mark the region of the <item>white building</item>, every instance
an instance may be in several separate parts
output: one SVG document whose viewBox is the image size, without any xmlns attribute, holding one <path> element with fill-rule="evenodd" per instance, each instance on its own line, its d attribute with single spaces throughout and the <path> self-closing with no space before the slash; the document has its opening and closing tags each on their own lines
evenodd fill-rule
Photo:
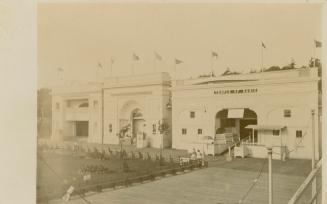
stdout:
<svg viewBox="0 0 327 204">
<path fill-rule="evenodd" d="M 64 87 L 54 90 L 53 97 L 53 133 L 52 138 L 60 140 L 69 139 L 74 137 L 94 143 L 115 144 L 122 142 L 129 144 L 137 144 L 138 147 L 171 147 L 171 135 L 169 130 L 171 127 L 171 111 L 167 105 L 170 101 L 170 76 L 166 73 L 157 73 L 147 75 L 137 76 L 117 77 L 107 78 L 104 83 L 98 84 L 90 84 L 83 86 L 76 86 Z"/>
<path fill-rule="evenodd" d="M 249 156 L 266 157 L 266 146 L 272 146 L 276 158 L 281 158 L 280 154 L 293 158 L 310 158 L 312 149 L 311 136 L 313 131 L 312 124 L 314 124 L 314 131 L 316 142 L 316 147 L 320 147 L 321 141 L 318 124 L 320 120 L 318 102 L 318 85 L 319 77 L 315 68 L 310 68 L 247 74 L 172 81 L 167 73 L 161 73 L 122 77 L 107 78 L 103 84 L 88 84 L 84 86 L 72 86 L 54 90 L 53 95 L 53 133 L 52 138 L 62 140 L 74 137 L 94 143 L 115 144 L 122 142 L 143 147 L 168 147 L 191 150 L 198 149 L 209 154 L 220 153 L 228 148 L 231 141 L 236 142 L 241 141 Z M 320 153 L 317 148 L 316 155 Z"/>
<path fill-rule="evenodd" d="M 312 124 L 314 123 L 316 147 L 320 146 L 321 142 L 318 136 L 318 97 L 318 79 L 317 69 L 295 69 L 291 70 L 225 76 L 200 79 L 182 80 L 176 81 L 172 89 L 173 139 L 173 148 L 191 150 L 198 149 L 210 154 L 219 153 L 227 149 L 230 142 L 242 140 L 245 151 L 249 156 L 258 157 L 266 157 L 266 146 L 273 146 L 274 158 L 280 158 L 283 154 L 291 158 L 311 158 Z M 318 147 L 316 153 L 318 157 Z"/>
</svg>

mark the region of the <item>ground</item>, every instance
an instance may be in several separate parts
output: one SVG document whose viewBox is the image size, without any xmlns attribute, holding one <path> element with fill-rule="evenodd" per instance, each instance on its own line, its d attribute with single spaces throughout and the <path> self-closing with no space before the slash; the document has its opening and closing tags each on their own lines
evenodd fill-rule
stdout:
<svg viewBox="0 0 327 204">
<path fill-rule="evenodd" d="M 78 171 L 87 165 L 101 165 L 109 169 L 111 172 L 104 174 L 92 174 L 92 180 L 87 184 L 99 184 L 137 176 L 147 174 L 152 171 L 169 168 L 178 164 L 171 164 L 167 162 L 163 165 L 159 165 L 160 162 L 144 160 L 133 160 L 129 159 L 125 160 L 130 170 L 127 172 L 123 172 L 123 161 L 117 158 L 109 160 L 90 159 L 86 159 L 79 154 L 74 154 L 68 150 L 50 150 L 39 152 L 38 157 L 38 175 L 37 184 L 38 196 L 51 198 L 61 196 L 69 185 L 84 185 L 82 181 L 82 176 Z"/>
<path fill-rule="evenodd" d="M 237 204 L 243 198 L 245 198 L 242 203 L 251 204 L 264 204 L 268 203 L 268 186 L 267 182 L 268 178 L 266 173 L 263 173 L 257 183 L 246 197 L 247 192 L 253 182 L 253 178 L 257 176 L 256 172 L 230 169 L 216 167 L 206 168 L 185 174 L 166 178 L 149 183 L 137 185 L 127 188 L 95 194 L 85 198 L 92 203 L 103 204 L 111 203 L 120 204 L 128 204 L 132 203 L 137 204 L 187 204 L 191 203 L 216 204 Z M 288 201 L 304 179 L 304 177 L 298 176 L 291 176 L 279 174 L 274 174 L 274 204 L 284 204 Z M 84 204 L 83 200 L 78 198 L 70 201 L 69 204 Z M 308 194 L 306 199 L 299 203 L 307 204 Z M 54 201 L 53 204 L 59 204 L 63 201 Z"/>
<path fill-rule="evenodd" d="M 120 188 L 115 190 L 109 189 L 101 193 L 94 193 L 85 197 L 90 203 L 103 204 L 111 203 L 120 204 L 127 204 L 131 203 L 140 204 L 164 203 L 177 204 L 191 203 L 234 204 L 240 203 L 253 204 L 263 204 L 268 203 L 268 174 L 267 176 L 268 165 L 266 159 L 244 158 L 245 159 L 238 158 L 228 162 L 225 156 L 219 156 L 215 158 L 208 157 L 209 163 L 209 168 L 196 170 L 180 175 L 164 177 L 158 180 L 142 184 L 133 184 L 133 186 Z M 312 169 L 310 160 L 298 160 L 292 159 L 284 162 L 276 160 L 273 161 L 274 204 L 280 204 L 287 203 Z M 302 204 L 307 204 L 310 197 L 310 186 L 305 192 L 299 203 Z M 87 202 L 78 197 L 74 197 L 68 204 L 82 204 Z M 63 168 L 59 166 L 70 166 L 73 161 L 68 161 L 65 163 L 58 163 L 57 170 Z M 318 182 L 318 191 L 321 191 L 321 175 L 319 175 Z M 174 150 L 165 150 L 164 153 L 168 155 L 174 154 Z M 64 202 L 60 200 L 54 200 L 49 203 L 59 204 Z M 159 152 L 159 150 L 153 149 L 148 150 L 153 153 Z M 319 196 L 318 203 L 322 203 Z"/>
</svg>

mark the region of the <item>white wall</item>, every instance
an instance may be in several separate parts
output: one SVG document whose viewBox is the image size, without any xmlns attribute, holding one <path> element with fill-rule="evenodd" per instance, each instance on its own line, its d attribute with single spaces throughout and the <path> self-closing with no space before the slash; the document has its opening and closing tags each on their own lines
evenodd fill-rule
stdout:
<svg viewBox="0 0 327 204">
<path fill-rule="evenodd" d="M 318 105 L 317 78 L 311 77 L 286 80 L 272 80 L 248 82 L 238 82 L 222 84 L 180 86 L 173 87 L 172 91 L 173 97 L 173 147 L 176 148 L 188 149 L 188 145 L 194 138 L 194 133 L 196 128 L 201 128 L 205 130 L 204 135 L 210 135 L 214 134 L 215 118 L 216 113 L 224 108 L 249 108 L 257 113 L 258 120 L 258 124 L 273 125 L 286 125 L 287 129 L 283 137 L 289 150 L 293 150 L 290 154 L 290 158 L 311 158 L 311 125 L 312 121 L 311 114 L 313 108 L 317 113 Z M 232 94 L 218 95 L 213 92 L 217 90 L 236 89 L 254 89 L 259 90 L 255 93 Z M 302 130 L 304 135 L 301 143 L 299 145 L 295 135 L 295 130 Z M 315 116 L 316 142 L 316 148 L 318 145 L 318 129 L 317 116 Z M 292 114 L 290 118 L 284 118 L 284 109 L 290 109 Z M 196 111 L 197 118 L 192 119 L 188 116 L 190 111 Z M 182 128 L 187 128 L 188 135 L 182 137 L 181 130 Z M 204 114 L 204 106 L 207 112 Z"/>
<path fill-rule="evenodd" d="M 166 107 L 166 105 L 169 100 L 170 94 L 168 89 L 169 85 L 165 85 L 161 84 L 157 81 L 158 84 L 128 86 L 124 80 L 124 86 L 118 87 L 112 85 L 105 88 L 104 95 L 105 104 L 104 109 L 104 115 L 105 129 L 104 133 L 105 143 L 114 144 L 118 144 L 119 142 L 117 134 L 121 128 L 119 122 L 122 119 L 129 121 L 130 120 L 131 112 L 137 108 L 140 109 L 145 120 L 145 130 L 147 137 L 150 146 L 159 148 L 161 145 L 161 136 L 158 130 L 158 121 L 169 120 L 170 114 Z M 164 145 L 167 146 L 171 143 L 171 134 L 165 137 Z M 156 134 L 153 134 L 152 124 L 156 124 Z M 113 130 L 110 134 L 108 127 L 112 123 Z"/>
</svg>

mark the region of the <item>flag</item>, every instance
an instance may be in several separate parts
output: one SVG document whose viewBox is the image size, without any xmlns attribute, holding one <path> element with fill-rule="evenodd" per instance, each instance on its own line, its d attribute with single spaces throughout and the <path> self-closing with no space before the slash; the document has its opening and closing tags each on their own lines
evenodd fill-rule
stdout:
<svg viewBox="0 0 327 204">
<path fill-rule="evenodd" d="M 262 41 L 261 43 L 262 47 L 265 48 L 267 47 L 265 45 Z"/>
<path fill-rule="evenodd" d="M 179 64 L 183 63 L 183 61 L 175 58 L 175 64 Z"/>
<path fill-rule="evenodd" d="M 157 59 L 158 60 L 162 60 L 162 57 L 156 52 L 154 52 L 156 60 Z"/>
<path fill-rule="evenodd" d="M 64 69 L 60 67 L 56 69 L 58 70 L 56 71 L 60 71 L 58 72 L 63 71 L 64 71 Z"/>
<path fill-rule="evenodd" d="M 98 66 L 99 68 L 103 68 L 102 64 L 99 62 L 98 61 Z"/>
<path fill-rule="evenodd" d="M 315 40 L 314 39 L 315 43 L 315 47 L 317 48 L 322 47 L 322 42 Z"/>
<path fill-rule="evenodd" d="M 133 60 L 138 61 L 140 59 L 139 56 L 133 53 Z"/>
<path fill-rule="evenodd" d="M 212 57 L 214 58 L 218 58 L 218 54 L 216 52 L 212 51 L 211 54 Z"/>
</svg>

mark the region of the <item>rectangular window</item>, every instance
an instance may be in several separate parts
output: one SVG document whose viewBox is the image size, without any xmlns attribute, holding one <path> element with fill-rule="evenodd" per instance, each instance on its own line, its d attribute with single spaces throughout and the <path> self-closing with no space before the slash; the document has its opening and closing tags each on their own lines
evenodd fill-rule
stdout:
<svg viewBox="0 0 327 204">
<path fill-rule="evenodd" d="M 56 109 L 60 109 L 60 103 L 57 102 L 56 105 Z"/>
<path fill-rule="evenodd" d="M 156 124 L 153 124 L 153 134 L 156 134 Z"/>
<path fill-rule="evenodd" d="M 302 130 L 296 130 L 296 138 L 302 138 Z"/>
<path fill-rule="evenodd" d="M 195 113 L 196 112 L 192 111 L 190 113 L 190 118 L 195 118 Z"/>
<path fill-rule="evenodd" d="M 187 134 L 187 130 L 188 129 L 184 128 L 182 130 L 182 135 L 186 135 Z"/>
<path fill-rule="evenodd" d="M 111 134 L 112 130 L 112 124 L 109 124 L 109 131 Z"/>
<path fill-rule="evenodd" d="M 284 117 L 289 117 L 287 118 L 291 117 L 291 110 L 289 109 L 285 109 L 284 112 Z"/>
<path fill-rule="evenodd" d="M 279 136 L 280 134 L 280 130 L 273 130 L 273 136 Z"/>
<path fill-rule="evenodd" d="M 67 107 L 70 108 L 71 106 L 71 102 L 69 101 L 67 101 Z"/>
<path fill-rule="evenodd" d="M 202 129 L 198 129 L 198 133 L 199 135 L 202 134 Z"/>
</svg>

